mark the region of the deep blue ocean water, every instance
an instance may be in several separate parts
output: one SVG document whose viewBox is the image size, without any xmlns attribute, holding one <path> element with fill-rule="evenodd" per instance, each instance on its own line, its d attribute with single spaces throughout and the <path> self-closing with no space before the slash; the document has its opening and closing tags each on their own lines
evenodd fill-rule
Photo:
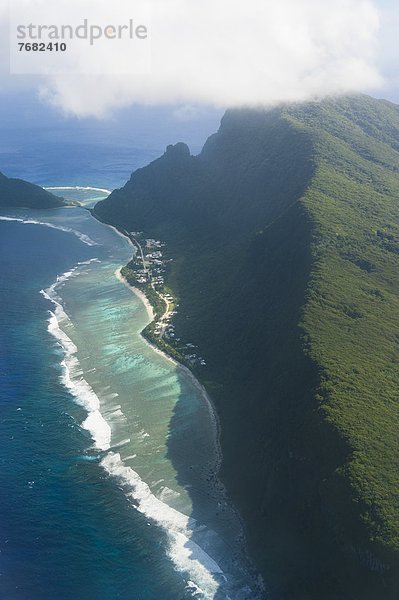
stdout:
<svg viewBox="0 0 399 600">
<path fill-rule="evenodd" d="M 84 245 L 72 235 L 38 226 L 0 222 L 0 515 L 0 597 L 5 600 L 90 599 L 109 600 L 113 598 L 139 599 L 184 597 L 184 585 L 165 557 L 160 531 L 153 532 L 144 518 L 128 503 L 124 494 L 104 473 L 95 460 L 88 460 L 89 436 L 79 428 L 85 412 L 77 406 L 60 382 L 60 351 L 47 330 L 48 303 L 38 291 L 54 282 L 57 274 L 66 271 L 76 263 L 93 257 L 93 248 Z"/>
<path fill-rule="evenodd" d="M 128 261 L 131 251 L 125 240 L 80 209 L 57 211 L 13 211 L 18 218 L 43 221 L 77 230 L 96 239 L 99 245 L 89 246 L 70 231 L 0 220 L 0 600 L 177 600 L 210 598 L 239 600 L 256 599 L 252 569 L 243 552 L 242 531 L 233 508 L 227 505 L 223 489 L 212 487 L 216 472 L 215 433 L 208 408 L 195 384 L 147 346 L 138 333 L 149 320 L 141 302 L 115 278 L 114 270 Z M 0 146 L 0 172 L 48 186 L 92 186 L 111 189 L 123 185 L 133 170 L 162 154 L 164 138 L 142 132 L 141 139 L 131 138 L 123 126 L 71 127 L 67 122 L 55 130 L 39 122 L 35 130 L 12 128 L 4 134 Z M 59 276 L 92 259 L 96 259 L 58 290 L 70 323 L 63 323 L 76 344 L 83 375 L 100 398 L 101 410 L 112 427 L 110 453 L 96 449 L 91 433 L 82 426 L 88 412 L 63 384 L 65 349 L 49 330 L 49 312 L 55 305 L 39 291 L 49 289 Z M 93 190 L 58 193 L 84 201 L 102 194 Z M 3 209 L 2 215 L 14 214 Z M 74 379 L 79 384 L 79 370 Z"/>
</svg>

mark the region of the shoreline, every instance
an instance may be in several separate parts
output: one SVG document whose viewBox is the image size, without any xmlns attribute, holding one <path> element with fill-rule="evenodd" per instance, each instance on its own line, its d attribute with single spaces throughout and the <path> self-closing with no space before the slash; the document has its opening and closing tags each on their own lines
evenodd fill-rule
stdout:
<svg viewBox="0 0 399 600">
<path fill-rule="evenodd" d="M 145 341 L 157 354 L 161 355 L 189 377 L 194 385 L 201 393 L 207 404 L 211 418 L 215 427 L 215 441 L 218 455 L 217 466 L 219 472 L 222 463 L 223 457 L 220 440 L 221 432 L 221 427 L 219 418 L 216 408 L 205 387 L 197 378 L 193 372 L 186 366 L 175 359 L 166 352 L 150 341 L 143 335 L 141 330 L 140 335 Z M 155 315 L 151 304 L 144 292 L 132 285 L 125 279 L 121 273 L 122 266 L 115 271 L 115 275 L 118 280 L 142 301 L 147 311 L 150 320 L 149 324 L 154 321 Z M 104 222 L 96 216 L 92 208 L 88 210 L 94 218 L 111 229 L 120 236 L 127 240 L 130 246 L 137 251 L 138 249 L 136 245 L 125 231 L 111 224 Z"/>
<path fill-rule="evenodd" d="M 240 534 L 243 545 L 241 550 L 246 559 L 247 563 L 252 566 L 252 561 L 247 550 L 246 529 L 245 522 L 239 511 L 229 496 L 227 488 L 223 481 L 219 478 L 219 474 L 222 464 L 223 458 L 223 454 L 220 441 L 221 431 L 221 427 L 219 417 L 217 413 L 216 408 L 205 387 L 190 369 L 170 356 L 142 335 L 142 330 L 139 334 L 144 341 L 155 352 L 170 362 L 191 381 L 193 385 L 200 393 L 208 409 L 208 411 L 215 433 L 215 447 L 216 453 L 215 460 L 214 473 L 220 486 L 219 490 L 222 494 L 222 499 L 228 504 L 230 509 L 234 514 L 240 526 Z M 153 314 L 152 307 L 148 299 L 142 291 L 128 283 L 120 272 L 122 267 L 116 270 L 115 274 L 118 280 L 142 301 L 146 308 L 149 315 Z M 263 589 L 263 579 L 259 589 Z M 260 580 L 258 574 L 258 585 Z"/>
<path fill-rule="evenodd" d="M 228 490 L 225 484 L 219 477 L 220 472 L 223 460 L 223 453 L 221 445 L 221 423 L 215 406 L 205 387 L 190 369 L 175 359 L 148 339 L 143 334 L 144 329 L 138 333 L 144 341 L 155 352 L 171 363 L 182 373 L 189 378 L 193 385 L 200 393 L 207 407 L 208 411 L 215 433 L 215 462 L 214 473 L 217 478 L 224 501 L 228 504 L 230 509 L 234 514 L 239 524 L 240 528 L 241 547 L 240 552 L 253 576 L 256 588 L 254 591 L 263 595 L 267 589 L 263 578 L 255 567 L 252 559 L 248 551 L 248 547 L 246 531 L 246 524 L 240 512 L 228 494 Z M 117 280 L 134 294 L 143 304 L 147 310 L 147 314 L 150 320 L 147 326 L 154 321 L 154 312 L 151 303 L 145 294 L 126 280 L 121 273 L 122 266 L 115 271 L 115 276 Z M 104 225 L 111 228 L 120 236 L 126 239 L 131 247 L 136 251 L 139 250 L 126 231 L 103 221 L 97 217 L 91 208 L 90 212 L 93 217 Z"/>
<path fill-rule="evenodd" d="M 245 523 L 235 505 L 230 498 L 226 486 L 219 477 L 220 468 L 222 464 L 223 456 L 220 441 L 220 433 L 221 431 L 219 417 L 215 407 L 204 386 L 190 369 L 170 356 L 145 337 L 138 329 L 141 338 L 150 346 L 153 351 L 162 356 L 177 368 L 181 374 L 189 378 L 193 386 L 199 391 L 202 398 L 205 402 L 204 411 L 206 415 L 209 415 L 210 423 L 212 423 L 212 437 L 214 441 L 214 456 L 212 459 L 212 471 L 219 486 L 215 487 L 213 482 L 209 487 L 221 496 L 220 498 L 228 503 L 229 509 L 235 515 L 240 533 L 240 538 L 237 538 L 237 546 L 231 545 L 232 555 L 238 557 L 235 559 L 240 561 L 241 557 L 244 558 L 243 564 L 245 571 L 252 575 L 255 580 L 252 562 L 247 551 L 247 547 L 245 531 Z M 152 320 L 153 314 L 152 306 L 144 293 L 127 282 L 120 272 L 122 267 L 118 267 L 114 272 L 115 278 L 138 297 L 146 308 L 148 317 Z M 124 233 L 116 227 L 97 219 L 101 224 L 112 228 L 117 235 L 126 239 L 130 247 L 137 248 L 128 235 Z"/>
<path fill-rule="evenodd" d="M 141 300 L 145 307 L 147 311 L 148 316 L 151 323 L 154 319 L 155 315 L 152 306 L 145 294 L 139 289 L 132 285 L 125 279 L 121 273 L 121 269 L 124 267 L 119 267 L 121 268 L 116 269 L 115 274 L 116 278 L 126 287 L 131 291 Z M 171 357 L 169 357 L 172 361 Z"/>
</svg>

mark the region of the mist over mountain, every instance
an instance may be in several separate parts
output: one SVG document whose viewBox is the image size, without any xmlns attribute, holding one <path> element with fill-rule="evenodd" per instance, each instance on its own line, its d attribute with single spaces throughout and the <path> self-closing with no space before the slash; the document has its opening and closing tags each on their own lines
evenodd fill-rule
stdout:
<svg viewBox="0 0 399 600">
<path fill-rule="evenodd" d="M 282 599 L 396 599 L 399 582 L 399 461 L 398 446 L 399 234 L 399 106 L 365 96 L 355 96 L 309 103 L 286 105 L 270 110 L 228 110 L 217 133 L 209 138 L 199 156 L 192 156 L 184 143 L 169 146 L 162 157 L 134 173 L 126 184 L 97 205 L 94 212 L 100 219 L 128 230 L 141 231 L 166 243 L 169 263 L 165 281 L 180 301 L 175 319 L 176 335 L 197 345 L 207 364 L 197 372 L 214 401 L 220 418 L 224 459 L 222 476 L 246 523 L 250 552 L 273 591 Z"/>
</svg>

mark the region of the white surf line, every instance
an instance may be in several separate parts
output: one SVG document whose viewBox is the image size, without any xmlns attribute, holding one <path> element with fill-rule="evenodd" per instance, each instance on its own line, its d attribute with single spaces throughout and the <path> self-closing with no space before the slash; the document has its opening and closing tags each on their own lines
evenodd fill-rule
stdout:
<svg viewBox="0 0 399 600">
<path fill-rule="evenodd" d="M 78 270 L 80 266 L 89 264 L 99 259 L 92 259 L 78 264 L 58 277 L 50 287 L 41 291 L 42 295 L 53 303 L 55 307 L 54 312 L 50 311 L 48 330 L 63 348 L 64 358 L 61 363 L 63 370 L 61 381 L 74 397 L 77 403 L 88 412 L 88 417 L 82 422 L 81 427 L 89 432 L 94 442 L 95 449 L 106 453 L 100 464 L 107 474 L 115 478 L 124 486 L 127 497 L 132 500 L 136 508 L 156 525 L 162 528 L 168 535 L 169 543 L 167 554 L 177 570 L 183 574 L 187 574 L 187 587 L 194 586 L 204 599 L 211 600 L 215 597 L 221 581 L 225 581 L 226 577 L 217 562 L 191 538 L 203 525 L 199 524 L 193 519 L 174 509 L 154 495 L 145 481 L 130 467 L 125 464 L 118 452 L 106 452 L 112 447 L 112 439 L 111 427 L 102 413 L 99 398 L 85 379 L 77 355 L 78 348 L 60 326 L 66 323 L 71 323 L 62 305 L 62 301 L 57 292 L 57 288 L 73 277 L 80 274 Z"/>
<path fill-rule="evenodd" d="M 61 380 L 79 404 L 87 410 L 88 416 L 80 426 L 89 432 L 94 442 L 94 447 L 106 453 L 100 464 L 108 474 L 114 476 L 124 483 L 127 488 L 127 494 L 133 501 L 135 507 L 157 525 L 166 531 L 170 541 L 168 555 L 178 571 L 189 576 L 186 585 L 188 591 L 194 591 L 206 600 L 213 600 L 218 591 L 221 581 L 226 581 L 226 577 L 217 562 L 190 537 L 196 532 L 203 529 L 204 525 L 177 511 L 154 496 L 149 487 L 131 467 L 126 466 L 118 453 L 110 452 L 111 444 L 111 428 L 100 411 L 100 400 L 83 376 L 83 373 L 76 355 L 77 349 L 70 338 L 62 330 L 59 323 L 63 320 L 70 321 L 64 310 L 60 299 L 55 292 L 56 287 L 74 275 L 80 265 L 87 264 L 98 259 L 78 263 L 74 268 L 57 278 L 56 282 L 46 290 L 40 292 L 56 306 L 54 312 L 50 311 L 48 330 L 57 340 L 64 351 L 66 358 L 62 361 L 63 373 Z M 220 431 L 218 416 L 214 406 L 205 389 L 190 370 L 174 360 L 154 345 L 145 340 L 155 352 L 159 353 L 186 373 L 201 392 L 209 408 L 211 418 L 216 426 L 216 440 L 219 470 L 222 455 L 219 441 Z M 86 235 L 69 228 L 42 222 L 9 217 L 0 217 L 0 220 L 18 221 L 24 223 L 41 225 L 72 233 L 89 245 L 99 245 Z M 101 188 L 77 186 L 58 186 L 44 188 L 50 190 L 90 190 L 110 194 L 112 191 Z M 128 236 L 109 224 L 103 223 L 125 239 L 137 252 L 137 248 Z M 145 303 L 145 296 L 128 284 L 131 291 Z M 128 459 L 134 459 L 136 455 L 131 455 Z"/>
<path fill-rule="evenodd" d="M 195 586 L 203 599 L 210 600 L 214 599 L 221 581 L 226 581 L 226 577 L 217 562 L 202 548 L 191 539 L 192 535 L 203 527 L 193 519 L 179 512 L 157 498 L 151 491 L 149 487 L 131 467 L 126 466 L 118 453 L 109 452 L 100 463 L 108 474 L 114 477 L 124 486 L 127 497 L 131 499 L 137 510 L 143 514 L 157 525 L 161 526 L 163 530 L 167 532 L 169 539 L 168 555 L 179 572 L 186 573 L 191 578 L 187 582 L 188 589 L 190 581 L 194 580 Z"/>
<path fill-rule="evenodd" d="M 90 191 L 96 191 L 108 194 L 112 194 L 112 191 L 104 188 L 100 188 L 87 186 L 51 186 L 42 188 L 48 191 L 51 190 L 63 190 Z"/>
<path fill-rule="evenodd" d="M 74 397 L 77 403 L 87 411 L 88 417 L 82 422 L 81 427 L 89 432 L 93 440 L 96 449 L 105 451 L 111 447 L 111 428 L 100 412 L 100 402 L 98 397 L 85 379 L 77 357 L 77 347 L 61 328 L 61 324 L 70 321 L 61 304 L 61 300 L 56 293 L 56 289 L 70 278 L 77 275 L 77 271 L 80 266 L 91 264 L 99 259 L 92 259 L 88 261 L 78 263 L 75 267 L 59 276 L 55 282 L 48 288 L 40 292 L 44 297 L 53 303 L 55 307 L 54 312 L 50 311 L 50 317 L 48 321 L 48 331 L 58 342 L 64 351 L 64 358 L 61 362 L 63 373 L 61 377 L 61 381 Z"/>
<path fill-rule="evenodd" d="M 218 477 L 223 459 L 223 455 L 221 445 L 221 426 L 218 413 L 214 404 L 203 384 L 197 379 L 192 371 L 187 367 L 173 358 L 153 343 L 141 336 L 144 341 L 158 354 L 162 356 L 175 366 L 191 380 L 194 386 L 202 396 L 208 409 L 208 413 L 214 428 L 216 457 L 215 471 L 223 500 L 228 503 L 230 509 L 234 514 L 240 526 L 242 538 L 245 539 L 245 523 L 240 513 L 230 499 L 228 495 L 225 487 Z M 154 321 L 154 315 L 152 307 L 147 297 L 142 291 L 130 284 L 121 274 L 121 267 L 115 271 L 116 278 L 135 294 L 142 302 L 146 308 L 150 321 Z M 134 247 L 137 253 L 137 247 L 132 241 L 128 232 L 124 233 L 110 224 L 104 223 L 118 234 L 126 239 Z M 243 550 L 243 554 L 250 563 L 248 552 L 244 543 Z M 264 584 L 259 575 L 258 585 L 260 589 L 263 589 Z M 256 592 L 251 591 L 252 598 L 259 598 Z M 121 465 L 125 466 L 118 455 Z M 214 597 L 205 595 L 204 598 L 212 598 Z M 138 243 L 139 247 L 141 251 L 141 245 Z"/>
<path fill-rule="evenodd" d="M 89 237 L 89 236 L 71 228 L 46 222 L 38 221 L 33 219 L 27 218 L 16 217 L 0 216 L 0 221 L 18 222 L 23 224 L 43 226 L 58 230 L 75 235 L 81 241 L 87 245 L 91 246 L 95 246 L 100 245 Z"/>
</svg>

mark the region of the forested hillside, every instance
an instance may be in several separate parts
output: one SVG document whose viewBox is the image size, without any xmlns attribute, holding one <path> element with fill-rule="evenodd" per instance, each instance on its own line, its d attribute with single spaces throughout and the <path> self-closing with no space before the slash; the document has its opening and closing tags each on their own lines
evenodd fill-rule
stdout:
<svg viewBox="0 0 399 600">
<path fill-rule="evenodd" d="M 174 322 L 178 336 L 197 344 L 207 364 L 197 372 L 214 400 L 221 420 L 224 460 L 222 476 L 246 523 L 250 551 L 278 599 L 394 600 L 399 590 L 399 366 L 399 107 L 361 95 L 314 103 L 284 106 L 271 110 L 236 110 L 225 113 L 219 132 L 209 138 L 200 155 L 193 157 L 185 144 L 171 145 L 160 159 L 134 173 L 129 182 L 95 207 L 95 215 L 109 223 L 165 241 L 170 259 L 166 281 L 180 302 Z"/>
<path fill-rule="evenodd" d="M 0 206 L 9 207 L 44 208 L 52 208 L 64 205 L 63 199 L 56 196 L 38 186 L 19 179 L 8 178 L 0 172 Z"/>
</svg>

